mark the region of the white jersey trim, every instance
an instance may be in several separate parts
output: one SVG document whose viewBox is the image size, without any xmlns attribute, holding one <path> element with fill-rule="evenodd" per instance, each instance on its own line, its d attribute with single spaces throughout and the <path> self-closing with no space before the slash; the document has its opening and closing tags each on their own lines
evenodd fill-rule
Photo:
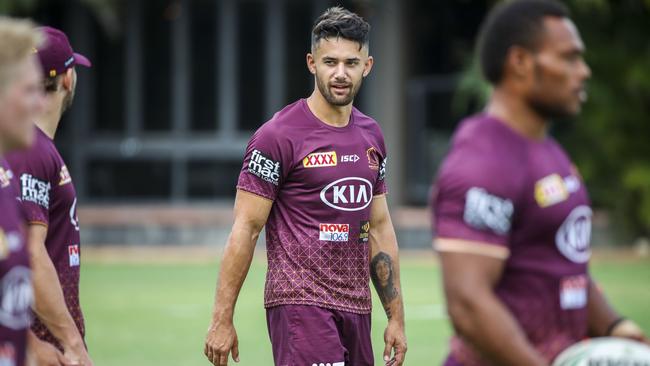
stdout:
<svg viewBox="0 0 650 366">
<path fill-rule="evenodd" d="M 504 260 L 510 256 L 510 250 L 507 248 L 496 244 L 462 239 L 448 238 L 438 238 L 434 240 L 433 245 L 434 249 L 439 252 L 448 252 L 474 254 Z"/>
</svg>

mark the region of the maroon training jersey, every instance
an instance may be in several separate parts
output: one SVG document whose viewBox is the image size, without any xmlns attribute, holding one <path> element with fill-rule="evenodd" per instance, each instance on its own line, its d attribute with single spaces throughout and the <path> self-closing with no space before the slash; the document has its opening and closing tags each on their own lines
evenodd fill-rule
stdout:
<svg viewBox="0 0 650 366">
<path fill-rule="evenodd" d="M 353 108 L 349 123 L 346 127 L 338 128 L 325 124 L 312 114 L 305 100 L 299 100 L 280 111 L 256 132 L 249 143 L 237 188 L 274 201 L 266 226 L 268 268 L 265 292 L 265 306 L 269 308 L 279 305 L 311 305 L 362 314 L 369 313 L 371 309 L 369 282 L 369 256 L 370 206 L 374 195 L 386 193 L 385 178 L 386 153 L 383 137 L 378 124 L 372 119 Z"/>
<path fill-rule="evenodd" d="M 37 127 L 36 141 L 29 150 L 8 155 L 7 159 L 20 186 L 18 197 L 21 202 L 29 223 L 47 226 L 46 249 L 56 269 L 63 292 L 66 304 L 83 338 L 84 335 L 84 321 L 79 301 L 80 245 L 79 223 L 76 210 L 77 201 L 75 188 L 67 168 L 52 140 Z M 59 345 L 55 338 L 43 324 L 36 317 L 32 329 L 38 337 L 55 345 Z"/>
<path fill-rule="evenodd" d="M 437 239 L 463 239 L 462 243 L 448 240 L 437 250 L 482 253 L 502 252 L 508 254 L 503 274 L 495 289 L 497 295 L 516 319 L 535 348 L 549 361 L 564 349 L 587 336 L 588 262 L 590 255 L 591 217 L 590 201 L 582 180 L 562 148 L 550 136 L 542 141 L 532 141 L 516 133 L 500 121 L 485 115 L 479 115 L 463 121 L 454 136 L 451 149 L 442 166 L 434 190 L 433 206 Z M 464 365 L 481 365 L 486 363 L 460 338 L 456 336 L 451 343 L 451 358 Z"/>
<path fill-rule="evenodd" d="M 15 197 L 15 192 L 10 171 L 5 161 L 0 158 L 0 298 L 0 365 L 15 366 L 23 366 L 25 361 L 27 334 L 31 321 L 32 291 L 29 257 L 24 234 L 24 218 Z"/>
</svg>

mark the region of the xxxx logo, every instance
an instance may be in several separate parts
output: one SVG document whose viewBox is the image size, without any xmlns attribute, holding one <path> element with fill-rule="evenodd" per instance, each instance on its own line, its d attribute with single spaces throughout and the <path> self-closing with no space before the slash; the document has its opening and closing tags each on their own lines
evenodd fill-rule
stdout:
<svg viewBox="0 0 650 366">
<path fill-rule="evenodd" d="M 311 168 L 326 167 L 337 166 L 337 155 L 335 151 L 330 152 L 324 152 L 314 153 L 310 154 L 303 159 L 303 166 L 306 168 Z"/>
</svg>

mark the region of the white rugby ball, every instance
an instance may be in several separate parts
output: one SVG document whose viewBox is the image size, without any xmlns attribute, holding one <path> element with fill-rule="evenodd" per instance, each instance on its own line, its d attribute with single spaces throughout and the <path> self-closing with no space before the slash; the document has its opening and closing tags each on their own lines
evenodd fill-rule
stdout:
<svg viewBox="0 0 650 366">
<path fill-rule="evenodd" d="M 650 366 L 650 347 L 642 343 L 622 338 L 605 337 L 590 339 L 576 343 L 561 353 L 554 361 L 553 366 L 607 366 L 611 365 L 630 366 Z"/>
</svg>

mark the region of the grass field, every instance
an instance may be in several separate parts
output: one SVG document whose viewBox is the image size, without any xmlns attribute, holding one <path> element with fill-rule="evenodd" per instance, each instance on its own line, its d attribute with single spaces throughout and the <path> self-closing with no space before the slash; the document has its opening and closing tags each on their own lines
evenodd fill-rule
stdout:
<svg viewBox="0 0 650 366">
<path fill-rule="evenodd" d="M 178 259 L 164 262 L 131 259 L 128 264 L 90 258 L 86 259 L 82 267 L 82 300 L 87 322 L 87 341 L 96 366 L 172 366 L 209 365 L 202 355 L 204 338 L 210 315 L 217 269 L 216 257 L 188 263 L 179 250 Z M 445 315 L 437 266 L 433 255 L 406 255 L 402 258 L 402 277 L 406 307 L 406 322 L 409 345 L 406 365 L 439 365 L 446 351 L 446 340 L 451 331 Z M 650 260 L 615 256 L 601 256 L 592 264 L 592 271 L 618 309 L 625 315 L 638 321 L 646 332 L 650 331 Z M 235 321 L 240 341 L 241 365 L 246 366 L 272 365 L 262 301 L 265 265 L 264 257 L 256 257 L 238 303 Z M 377 298 L 374 298 L 375 310 L 373 314 L 373 344 L 377 360 L 383 348 L 382 332 L 386 322 Z"/>
</svg>

